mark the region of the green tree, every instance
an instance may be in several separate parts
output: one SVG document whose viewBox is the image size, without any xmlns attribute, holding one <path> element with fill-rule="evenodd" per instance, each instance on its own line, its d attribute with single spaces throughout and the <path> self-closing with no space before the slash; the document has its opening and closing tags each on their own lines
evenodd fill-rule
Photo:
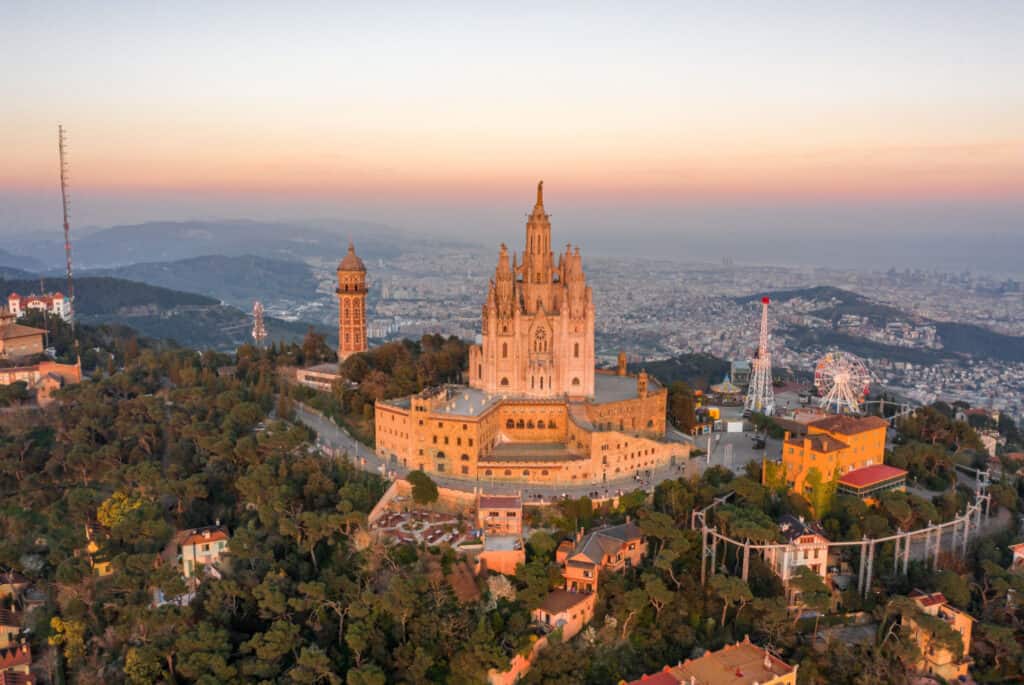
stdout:
<svg viewBox="0 0 1024 685">
<path fill-rule="evenodd" d="M 423 505 L 427 505 L 437 501 L 439 494 L 437 484 L 426 474 L 420 470 L 414 470 L 407 474 L 406 479 L 412 486 L 412 496 L 414 501 L 418 504 Z"/>
</svg>

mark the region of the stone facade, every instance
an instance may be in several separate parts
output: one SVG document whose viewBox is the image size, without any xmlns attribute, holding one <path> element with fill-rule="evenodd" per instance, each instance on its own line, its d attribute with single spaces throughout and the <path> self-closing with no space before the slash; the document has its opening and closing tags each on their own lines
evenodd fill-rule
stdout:
<svg viewBox="0 0 1024 685">
<path fill-rule="evenodd" d="M 483 311 L 484 344 L 470 350 L 470 386 L 453 385 L 431 388 L 415 396 L 375 403 L 376 450 L 383 458 L 412 469 L 483 482 L 506 481 L 596 485 L 669 464 L 689 454 L 689 445 L 666 440 L 667 389 L 643 372 L 630 376 L 623 362 L 616 371 L 595 371 L 593 363 L 593 308 L 590 290 L 585 285 L 578 255 L 564 255 L 556 271 L 551 265 L 550 254 L 540 249 L 550 245 L 550 228 L 538 187 L 538 200 L 527 226 L 527 253 L 522 266 L 508 266 L 505 250 Z"/>
<path fill-rule="evenodd" d="M 366 299 L 367 291 L 365 266 L 354 250 L 354 246 L 350 241 L 347 253 L 338 265 L 337 272 L 338 285 L 336 291 L 339 303 L 338 334 L 338 356 L 340 361 L 355 353 L 366 351 L 367 347 L 366 326 Z"/>
<path fill-rule="evenodd" d="M 594 393 L 594 308 L 591 289 L 587 285 L 579 249 L 567 246 L 555 265 L 551 242 L 551 225 L 543 204 L 542 182 L 538 186 L 536 203 L 526 224 L 526 241 L 521 264 L 513 253 L 510 264 L 507 246 L 501 246 L 494 278 L 490 282 L 482 313 L 482 344 L 471 347 L 469 362 L 470 385 L 489 393 L 502 393 L 542 398 L 569 396 L 575 398 L 591 397 Z"/>
</svg>

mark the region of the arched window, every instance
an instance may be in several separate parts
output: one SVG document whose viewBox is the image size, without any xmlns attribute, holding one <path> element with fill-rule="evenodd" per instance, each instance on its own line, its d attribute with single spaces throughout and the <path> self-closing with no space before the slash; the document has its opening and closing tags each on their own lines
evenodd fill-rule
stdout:
<svg viewBox="0 0 1024 685">
<path fill-rule="evenodd" d="M 544 476 L 548 476 L 549 474 L 548 470 L 542 470 L 541 475 Z"/>
<path fill-rule="evenodd" d="M 551 420 L 548 423 L 548 428 L 551 429 L 555 429 L 556 427 L 555 421 Z"/>
<path fill-rule="evenodd" d="M 653 419 L 649 420 L 648 419 L 647 426 L 648 428 L 652 428 L 654 424 Z"/>
<path fill-rule="evenodd" d="M 468 454 L 462 454 L 461 457 L 461 461 L 463 461 L 465 462 L 470 460 L 470 458 Z"/>
<path fill-rule="evenodd" d="M 501 387 L 502 386 L 508 386 L 509 382 L 507 378 L 503 377 L 500 382 Z"/>
<path fill-rule="evenodd" d="M 540 378 L 540 389 L 544 390 L 544 378 L 542 375 Z"/>
<path fill-rule="evenodd" d="M 510 477 L 512 474 L 511 470 L 506 469 L 504 473 L 505 476 Z"/>
<path fill-rule="evenodd" d="M 491 476 L 493 475 L 493 471 L 489 469 L 488 468 L 485 472 L 485 476 Z"/>
<path fill-rule="evenodd" d="M 572 385 L 575 386 L 579 386 L 580 384 L 580 380 L 578 377 L 572 379 Z"/>
<path fill-rule="evenodd" d="M 526 426 L 528 429 L 532 429 L 534 428 L 534 424 L 532 420 L 528 420 L 526 424 Z"/>
<path fill-rule="evenodd" d="M 506 422 L 506 427 L 507 429 L 511 429 L 515 428 L 515 423 L 513 419 L 508 419 Z"/>
<path fill-rule="evenodd" d="M 531 473 L 527 470 L 524 470 L 522 475 L 525 477 L 529 477 L 529 473 Z"/>
<path fill-rule="evenodd" d="M 443 459 L 445 458 L 445 454 L 441 451 L 438 451 L 436 457 L 438 459 Z"/>
<path fill-rule="evenodd" d="M 546 426 L 544 420 L 539 420 L 537 423 L 537 428 L 540 429 L 544 429 Z"/>
<path fill-rule="evenodd" d="M 525 428 L 525 424 L 523 420 L 521 419 L 517 421 L 516 427 L 520 429 L 521 429 Z"/>
<path fill-rule="evenodd" d="M 574 344 L 574 357 L 577 358 L 579 357 L 579 343 L 577 342 L 575 343 Z"/>
<path fill-rule="evenodd" d="M 502 345 L 502 356 L 503 358 L 507 358 L 508 354 L 508 346 L 507 342 L 503 342 Z"/>
</svg>

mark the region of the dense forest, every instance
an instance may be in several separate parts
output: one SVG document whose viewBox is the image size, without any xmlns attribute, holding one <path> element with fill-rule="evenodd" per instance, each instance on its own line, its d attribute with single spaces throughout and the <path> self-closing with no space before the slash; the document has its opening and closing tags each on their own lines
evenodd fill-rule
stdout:
<svg viewBox="0 0 1024 685">
<path fill-rule="evenodd" d="M 0 471 L 5 477 L 0 563 L 30 578 L 46 597 L 34 615 L 30 643 L 51 683 L 287 683 L 369 685 L 388 683 L 483 683 L 490 668 L 503 669 L 538 638 L 528 612 L 561 579 L 552 551 L 578 527 L 622 522 L 631 515 L 649 538 L 649 559 L 624 573 L 603 575 L 595 618 L 579 636 L 565 643 L 555 635 L 525 678 L 526 683 L 615 683 L 750 635 L 799 667 L 799 683 L 904 683 L 918 648 L 898 626 L 905 617 L 927 622 L 906 596 L 912 588 L 939 591 L 978 619 L 971 649 L 979 682 L 1007 682 L 1024 674 L 1018 640 L 1024 616 L 1014 597 L 1024 591 L 1024 577 L 1007 572 L 1009 529 L 974 543 L 968 557 L 937 572 L 914 561 L 908 577 L 889 575 L 884 549 L 869 597 L 843 592 L 837 609 L 866 612 L 877 623 L 877 636 L 865 643 L 815 642 L 815 630 L 842 621 L 837 615 L 800 618 L 801 613 L 829 609 L 830 598 L 819 576 L 799 577 L 800 612 L 790 611 L 778 578 L 755 557 L 748 582 L 724 573 L 699 586 L 699 534 L 689 529 L 690 514 L 728 491 L 733 497 L 714 511 L 714 521 L 724 532 L 753 540 L 779 540 L 777 516 L 821 510 L 824 529 L 835 540 L 853 540 L 952 518 L 974 494 L 955 485 L 947 464 L 975 455 L 977 435 L 938 407 L 903 423 L 897 452 L 918 479 L 949 486 L 931 500 L 909 493 L 888 493 L 875 507 L 834 493 L 824 505 L 762 482 L 756 468 L 741 476 L 712 467 L 698 480 L 665 480 L 651 496 L 640 490 L 599 506 L 584 498 L 530 511 L 527 559 L 512 578 L 478 578 L 481 601 L 461 604 L 444 578 L 457 556 L 448 546 L 381 546 L 367 530 L 366 516 L 387 486 L 380 478 L 316 452 L 310 430 L 290 419 L 293 400 L 311 398 L 281 384 L 282 369 L 334 358 L 322 337 L 310 333 L 302 344 L 240 349 L 232 356 L 132 343 L 114 336 L 110 365 L 99 365 L 95 379 L 63 391 L 59 404 L 41 413 L 4 415 L 0 423 Z M 390 344 L 344 361 L 347 381 L 319 399 L 342 418 L 367 417 L 373 401 L 460 378 L 465 358 L 464 342 L 427 335 L 419 341 Z M 189 601 L 157 603 L 155 597 L 186 597 L 187 589 L 176 566 L 158 560 L 175 531 L 216 523 L 230 529 L 230 551 L 219 578 L 207 577 Z M 1016 513 L 1021 499 L 1015 485 L 993 488 L 995 510 Z M 671 412 L 684 417 L 693 398 L 685 384 L 673 386 Z M 957 648 L 958 637 L 931 625 L 937 642 Z M 99 578 L 90 566 L 109 561 L 114 572 Z M 726 555 L 721 570 L 735 570 L 736 558 Z M 97 548 L 88 553 L 87 529 Z"/>
</svg>

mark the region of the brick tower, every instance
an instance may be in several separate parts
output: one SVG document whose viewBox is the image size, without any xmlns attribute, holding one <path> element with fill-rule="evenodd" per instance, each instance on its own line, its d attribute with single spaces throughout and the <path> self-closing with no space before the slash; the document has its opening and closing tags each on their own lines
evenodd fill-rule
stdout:
<svg viewBox="0 0 1024 685">
<path fill-rule="evenodd" d="M 365 265 L 355 252 L 352 242 L 350 241 L 347 253 L 337 267 L 338 286 L 336 290 L 339 303 L 338 332 L 339 337 L 338 350 L 339 361 L 344 361 L 349 355 L 367 350 L 366 329 L 366 314 L 365 303 L 367 291 Z"/>
</svg>

